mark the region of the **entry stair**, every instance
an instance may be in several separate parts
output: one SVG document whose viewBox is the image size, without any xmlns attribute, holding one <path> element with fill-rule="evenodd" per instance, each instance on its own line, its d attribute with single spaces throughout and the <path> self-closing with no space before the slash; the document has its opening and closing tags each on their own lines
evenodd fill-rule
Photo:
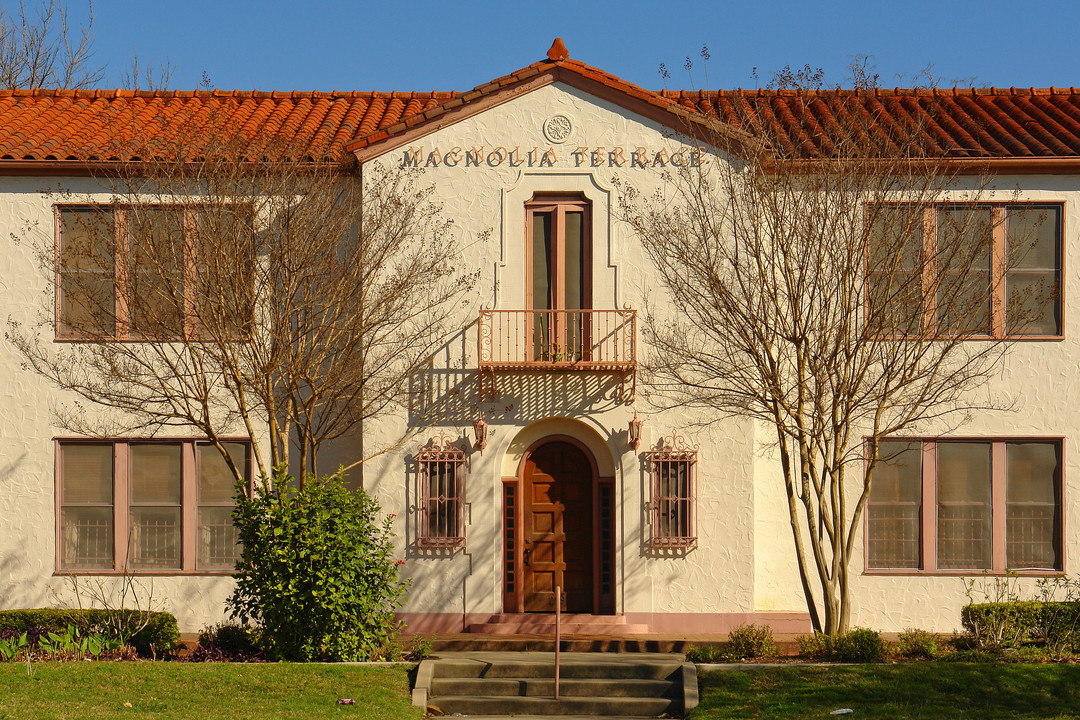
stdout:
<svg viewBox="0 0 1080 720">
<path fill-rule="evenodd" d="M 562 653 L 560 660 L 560 698 L 554 699 L 554 652 L 449 652 L 423 661 L 418 668 L 412 703 L 435 715 L 458 715 L 472 718 L 523 717 L 535 716 L 629 718 L 681 717 L 697 704 L 698 695 L 696 669 L 680 655 L 656 653 Z"/>
<path fill-rule="evenodd" d="M 493 614 L 484 622 L 470 624 L 469 633 L 494 635 L 507 634 L 537 634 L 554 635 L 556 618 L 554 614 L 525 613 L 521 614 Z M 611 634 L 626 635 L 647 633 L 649 629 L 647 624 L 628 623 L 624 615 L 563 614 L 561 617 L 561 635 L 606 635 Z"/>
</svg>

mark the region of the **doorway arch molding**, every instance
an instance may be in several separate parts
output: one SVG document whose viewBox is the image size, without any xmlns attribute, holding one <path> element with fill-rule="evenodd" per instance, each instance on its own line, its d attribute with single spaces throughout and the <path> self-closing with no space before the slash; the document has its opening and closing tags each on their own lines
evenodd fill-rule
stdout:
<svg viewBox="0 0 1080 720">
<path fill-rule="evenodd" d="M 535 422 L 521 429 L 506 448 L 503 459 L 502 495 L 503 499 L 502 518 L 503 612 L 525 612 L 527 601 L 536 612 L 535 596 L 530 593 L 532 573 L 524 552 L 530 538 L 551 542 L 551 535 L 532 535 L 533 517 L 530 513 L 532 489 L 530 456 L 553 444 L 564 443 L 581 452 L 587 463 L 590 489 L 587 534 L 589 548 L 579 548 L 580 542 L 575 543 L 574 551 L 584 550 L 587 554 L 592 575 L 591 611 L 596 614 L 614 613 L 615 557 L 615 461 L 608 444 L 598 432 L 580 420 L 557 417 Z M 549 504 L 539 518 L 551 515 Z M 582 528 L 580 517 L 573 527 Z M 550 477 L 544 486 L 552 489 Z M 580 580 L 573 585 L 581 588 Z"/>
</svg>

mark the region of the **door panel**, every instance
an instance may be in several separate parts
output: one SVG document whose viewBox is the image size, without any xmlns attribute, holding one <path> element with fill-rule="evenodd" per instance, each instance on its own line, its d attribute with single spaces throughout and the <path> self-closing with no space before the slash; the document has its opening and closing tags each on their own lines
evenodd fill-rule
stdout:
<svg viewBox="0 0 1080 720">
<path fill-rule="evenodd" d="M 523 607 L 526 612 L 553 612 L 555 608 L 554 588 L 562 585 L 564 593 L 563 611 L 588 614 L 594 611 L 593 592 L 593 509 L 592 505 L 593 483 L 591 464 L 583 451 L 566 441 L 553 441 L 534 450 L 526 462 L 523 480 L 524 510 Z"/>
</svg>

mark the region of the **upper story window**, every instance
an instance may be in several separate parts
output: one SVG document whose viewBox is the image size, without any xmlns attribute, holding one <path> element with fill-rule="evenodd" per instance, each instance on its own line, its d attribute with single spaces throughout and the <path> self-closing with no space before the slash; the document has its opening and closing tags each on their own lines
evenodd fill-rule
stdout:
<svg viewBox="0 0 1080 720">
<path fill-rule="evenodd" d="M 1062 271 L 1062 207 L 1058 204 L 1013 204 L 952 205 L 923 208 L 902 205 L 873 208 L 873 230 L 867 273 L 870 310 L 876 322 L 889 332 L 909 335 L 925 333 L 999 338 L 1017 336 L 1059 338 L 1062 333 L 1061 275 Z"/>
<path fill-rule="evenodd" d="M 530 340 L 532 360 L 580 360 L 589 348 L 589 315 L 580 311 L 592 308 L 592 288 L 591 207 L 587 201 L 575 196 L 537 196 L 526 205 L 526 303 L 533 316 Z"/>
<path fill-rule="evenodd" d="M 112 206 L 58 206 L 58 276 L 57 337 L 66 338 L 168 339 L 212 334 L 235 336 L 240 327 L 250 321 L 252 302 L 249 285 L 244 282 L 245 257 L 251 256 L 251 214 L 243 207 L 155 206 Z"/>
<path fill-rule="evenodd" d="M 983 440 L 916 441 L 882 440 L 867 509 L 867 569 L 957 572 L 1023 570 L 1053 571 L 1062 569 L 1062 448 L 1059 440 Z"/>
<path fill-rule="evenodd" d="M 239 555 L 238 536 L 232 521 L 235 485 L 227 463 L 213 444 L 194 441 L 99 441 L 65 440 L 58 443 L 57 483 L 59 503 L 59 570 L 80 571 L 163 573 L 202 571 L 231 571 Z M 236 468 L 246 477 L 250 477 L 250 446 L 248 442 L 230 441 L 222 443 Z"/>
</svg>

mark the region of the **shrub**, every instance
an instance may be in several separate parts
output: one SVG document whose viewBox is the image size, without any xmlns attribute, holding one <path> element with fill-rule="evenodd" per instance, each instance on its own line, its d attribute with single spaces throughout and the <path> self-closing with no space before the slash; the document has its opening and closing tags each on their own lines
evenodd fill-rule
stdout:
<svg viewBox="0 0 1080 720">
<path fill-rule="evenodd" d="M 362 490 L 347 490 L 339 474 L 323 478 L 309 477 L 298 490 L 293 479 L 280 470 L 275 473 L 272 490 L 264 480 L 249 499 L 240 486 L 234 516 L 243 550 L 236 572 L 237 587 L 227 602 L 233 617 L 259 628 L 261 648 L 272 658 L 301 661 L 357 661 L 378 658 L 399 629 L 392 613 L 405 601 L 405 587 L 398 575 L 398 561 L 394 560 L 390 516 L 378 521 L 379 505 Z"/>
<path fill-rule="evenodd" d="M 899 634 L 898 641 L 898 653 L 905 658 L 918 658 L 933 659 L 941 653 L 941 647 L 938 637 L 934 634 L 920 629 L 909 629 Z"/>
<path fill-rule="evenodd" d="M 853 662 L 882 662 L 885 657 L 885 644 L 877 631 L 865 628 L 856 628 L 846 633 L 835 635 L 816 634 L 799 636 L 798 640 L 801 656 L 814 660 Z"/>
<path fill-rule="evenodd" d="M 258 633 L 253 629 L 241 625 L 224 623 L 206 628 L 199 633 L 198 646 L 185 658 L 192 662 L 206 662 L 210 661 L 223 662 L 237 661 L 246 662 L 256 662 L 265 661 L 265 657 L 258 647 Z"/>
<path fill-rule="evenodd" d="M 752 624 L 735 627 L 730 633 L 727 654 L 730 659 L 769 657 L 777 655 L 777 647 L 774 641 L 771 629 L 768 625 L 759 626 Z"/>
<path fill-rule="evenodd" d="M 726 658 L 723 652 L 718 648 L 714 646 L 705 646 L 699 647 L 691 644 L 687 649 L 685 655 L 687 661 L 691 663 L 705 663 L 710 664 L 724 661 Z"/>
<path fill-rule="evenodd" d="M 37 609 L 0 611 L 0 631 L 9 630 L 21 633 L 37 628 L 39 632 L 64 633 L 69 625 L 81 633 L 96 632 L 134 647 L 140 656 L 147 657 L 171 653 L 178 647 L 179 633 L 175 616 L 166 612 L 148 612 L 138 610 L 68 609 L 47 608 Z"/>
<path fill-rule="evenodd" d="M 964 628 L 970 632 L 979 648 L 1018 647 L 1030 638 L 1042 612 L 1042 604 L 1034 601 L 1007 601 L 982 603 L 965 605 L 961 611 L 961 621 Z"/>
</svg>

